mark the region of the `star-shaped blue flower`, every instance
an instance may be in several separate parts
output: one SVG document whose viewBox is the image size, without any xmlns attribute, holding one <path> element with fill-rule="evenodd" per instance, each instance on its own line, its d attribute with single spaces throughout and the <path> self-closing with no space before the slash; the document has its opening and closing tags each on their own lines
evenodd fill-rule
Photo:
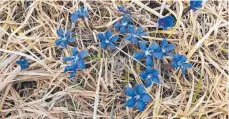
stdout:
<svg viewBox="0 0 229 119">
<path fill-rule="evenodd" d="M 107 48 L 107 47 L 111 49 L 115 49 L 117 47 L 113 44 L 115 44 L 119 38 L 118 36 L 112 36 L 113 32 L 110 30 L 108 31 L 106 31 L 104 35 L 104 33 L 100 33 L 99 32 L 98 37 L 101 41 L 101 47 L 105 49 Z"/>
<path fill-rule="evenodd" d="M 129 32 L 125 38 L 126 40 L 130 41 L 134 44 L 137 44 L 138 43 L 138 39 L 143 36 L 146 35 L 146 32 L 144 32 L 142 27 L 141 27 L 136 30 L 135 31 L 135 27 L 133 25 L 129 25 L 128 28 L 128 32 Z"/>
<path fill-rule="evenodd" d="M 122 19 L 123 20 L 117 21 L 114 25 L 114 27 L 120 31 L 120 33 L 124 33 L 122 34 L 126 33 L 127 30 L 126 30 L 128 26 L 131 21 L 131 17 L 129 17 L 126 15 L 124 15 Z"/>
<path fill-rule="evenodd" d="M 157 22 L 158 22 L 159 27 L 165 29 L 163 30 L 167 30 L 168 27 L 174 27 L 175 26 L 175 22 L 174 24 L 175 20 L 174 17 L 170 15 L 171 16 L 167 16 L 163 18 L 159 18 Z"/>
<path fill-rule="evenodd" d="M 29 66 L 28 60 L 23 57 L 16 61 L 16 62 L 19 66 L 20 64 L 21 70 L 24 70 L 28 68 Z"/>
<path fill-rule="evenodd" d="M 146 88 L 147 87 L 148 87 L 153 83 L 151 82 L 160 83 L 160 81 L 158 77 L 159 73 L 158 70 L 152 68 L 148 66 L 148 68 L 147 66 L 145 71 L 140 73 L 140 77 L 144 80 Z"/>
<path fill-rule="evenodd" d="M 186 62 L 187 60 L 187 59 L 184 55 L 176 54 L 174 56 L 173 54 L 173 59 L 172 66 L 173 68 L 177 68 L 181 69 L 182 73 L 182 75 L 185 75 L 186 73 L 186 68 L 192 68 L 192 65 L 191 64 Z"/>
<path fill-rule="evenodd" d="M 146 41 L 141 41 L 139 46 L 140 46 L 141 51 L 135 52 L 133 56 L 135 59 L 139 60 L 145 57 L 146 57 L 146 65 L 148 66 L 152 66 L 153 64 L 152 57 L 159 58 L 157 59 L 162 59 L 164 55 L 159 46 L 156 42 L 152 43 L 147 47 L 149 48 L 146 48 Z"/>
<path fill-rule="evenodd" d="M 65 34 L 63 30 L 64 29 L 59 28 L 57 31 L 57 33 L 59 37 L 55 42 L 55 43 L 58 47 L 65 48 L 66 48 L 68 43 L 71 43 L 75 41 L 75 38 L 71 38 L 70 36 L 72 33 L 72 31 L 67 31 Z"/>
<path fill-rule="evenodd" d="M 89 17 L 87 9 L 84 7 L 80 7 L 79 9 L 72 14 L 70 20 L 71 18 L 72 23 L 73 22 L 77 21 L 78 18 L 84 18 L 88 19 L 88 15 Z"/>
<path fill-rule="evenodd" d="M 80 50 L 82 51 L 78 52 L 77 48 L 72 48 L 72 56 L 68 57 L 65 57 L 61 60 L 66 61 L 71 61 L 72 64 L 68 66 L 66 66 L 64 72 L 70 71 L 72 72 L 70 76 L 70 78 L 73 78 L 78 68 L 79 69 L 84 69 L 86 68 L 85 64 L 84 59 L 88 54 L 86 50 Z"/>
<path fill-rule="evenodd" d="M 145 92 L 144 85 L 142 84 L 140 84 L 136 86 L 134 91 L 134 89 L 133 88 L 127 87 L 126 87 L 124 91 L 127 96 L 132 97 L 126 101 L 125 105 L 128 107 L 134 107 L 136 104 L 137 109 L 142 112 L 146 108 L 147 102 L 148 104 L 151 100 L 151 97 Z"/>
<path fill-rule="evenodd" d="M 190 0 L 190 4 L 189 8 L 195 10 L 196 10 L 202 7 L 202 2 L 204 1 L 200 0 Z"/>
<path fill-rule="evenodd" d="M 119 5 L 121 6 L 118 6 L 118 11 L 119 11 L 125 14 L 130 14 L 130 11 L 126 10 L 124 6 L 123 5 Z"/>
<path fill-rule="evenodd" d="M 162 52 L 165 54 L 163 55 L 172 56 L 170 53 L 171 51 L 175 49 L 176 46 L 173 44 L 169 44 L 167 40 L 165 39 L 163 39 L 160 43 Z"/>
</svg>

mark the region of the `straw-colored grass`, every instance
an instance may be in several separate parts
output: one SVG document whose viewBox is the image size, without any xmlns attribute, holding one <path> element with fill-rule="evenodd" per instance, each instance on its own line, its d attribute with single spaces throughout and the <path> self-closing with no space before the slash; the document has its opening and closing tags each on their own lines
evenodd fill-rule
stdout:
<svg viewBox="0 0 229 119">
<path fill-rule="evenodd" d="M 209 1 L 200 9 L 196 11 L 191 11 L 182 17 L 183 10 L 188 6 L 188 1 L 176 1 L 175 10 L 172 10 L 168 7 L 174 2 L 170 1 L 155 1 L 160 5 L 147 1 L 141 2 L 136 0 L 131 2 L 115 1 L 61 1 L 57 2 L 51 1 L 37 1 L 26 3 L 23 0 L 19 1 L 3 1 L 0 1 L 0 118 L 14 119 L 18 118 L 23 119 L 27 118 L 52 119 L 111 118 L 117 119 L 130 118 L 167 118 L 200 119 L 228 119 L 228 113 L 229 87 L 228 74 L 228 30 L 229 26 L 228 5 L 227 1 Z M 130 57 L 135 50 L 135 46 L 133 46 L 123 39 L 119 41 L 118 49 L 114 51 L 108 50 L 101 50 L 99 47 L 99 40 L 96 36 L 97 32 L 102 32 L 109 29 L 113 29 L 113 24 L 120 19 L 122 14 L 117 12 L 117 6 L 121 4 L 126 5 L 131 11 L 136 25 L 144 28 L 150 34 L 143 39 L 151 42 L 158 41 L 165 37 L 172 43 L 176 44 L 175 52 L 182 54 L 187 56 L 189 61 L 193 64 L 193 68 L 188 71 L 186 77 L 181 76 L 181 72 L 174 70 L 169 70 L 166 66 L 172 59 L 166 58 L 161 62 L 155 61 L 155 68 L 158 68 L 161 74 L 160 77 L 161 84 L 151 87 L 147 89 L 153 100 L 142 113 L 134 109 L 128 109 L 124 105 L 126 98 L 123 90 L 126 85 L 142 83 L 139 74 L 145 68 Z M 62 62 L 60 58 L 71 55 L 71 46 L 76 46 L 80 49 L 86 49 L 90 52 L 90 57 L 86 58 L 87 65 L 87 69 L 82 71 L 78 71 L 76 76 L 72 81 L 68 79 L 69 74 L 63 72 L 64 68 L 67 64 Z M 56 30 L 60 27 L 67 29 L 71 29 L 76 33 L 77 41 L 66 49 L 61 50 L 56 47 L 54 42 L 57 38 Z M 165 10 L 176 17 L 177 22 L 175 27 L 166 31 L 152 28 L 155 28 L 158 17 L 162 17 Z M 70 22 L 69 15 L 73 12 L 78 9 L 80 5 L 84 5 L 88 7 L 89 15 L 88 23 L 81 20 L 74 24 Z M 26 57 L 30 63 L 30 67 L 26 70 L 21 71 L 16 62 L 22 56 Z"/>
</svg>

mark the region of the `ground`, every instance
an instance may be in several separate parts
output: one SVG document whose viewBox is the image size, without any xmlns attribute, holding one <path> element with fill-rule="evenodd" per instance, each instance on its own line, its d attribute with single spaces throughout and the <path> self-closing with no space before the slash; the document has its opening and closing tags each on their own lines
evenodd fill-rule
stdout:
<svg viewBox="0 0 229 119">
<path fill-rule="evenodd" d="M 229 25 L 228 12 L 228 1 L 210 1 L 205 2 L 202 8 L 194 11 L 192 10 L 182 15 L 183 11 L 188 7 L 190 1 L 145 1 L 141 2 L 135 1 L 130 2 L 112 1 L 60 1 L 56 2 L 52 1 L 3 1 L 0 1 L 0 118 L 29 118 L 62 119 L 75 118 L 79 119 L 88 118 L 112 118 L 116 119 L 131 118 L 172 118 L 195 119 L 199 118 L 204 119 L 228 119 L 228 82 L 228 29 Z M 140 83 L 139 73 L 145 68 L 135 61 L 131 57 L 137 47 L 124 40 L 123 35 L 118 42 L 118 49 L 114 50 L 104 50 L 100 48 L 97 33 L 112 29 L 117 36 L 117 30 L 113 28 L 114 23 L 120 19 L 123 14 L 117 11 L 117 6 L 122 4 L 129 9 L 133 17 L 135 24 L 144 28 L 148 35 L 143 37 L 143 41 L 158 42 L 164 38 L 177 46 L 174 52 L 187 56 L 189 62 L 193 65 L 192 69 L 189 69 L 186 75 L 182 76 L 180 70 L 170 69 L 171 58 L 165 58 L 162 60 L 154 60 L 154 67 L 159 69 L 161 84 L 155 84 L 145 90 L 150 93 L 152 100 L 143 112 L 136 111 L 136 108 L 127 108 L 124 104 L 127 99 L 123 89 L 130 84 L 133 86 Z M 86 64 L 86 69 L 77 71 L 75 78 L 69 80 L 69 73 L 64 73 L 64 67 L 69 64 L 61 61 L 61 58 L 71 55 L 71 47 L 76 47 L 80 50 L 87 49 L 90 55 L 85 58 Z M 73 36 L 77 38 L 76 42 L 72 43 L 65 49 L 60 49 L 55 45 L 55 41 L 58 37 L 56 30 L 61 27 L 66 30 L 70 28 L 74 32 Z M 161 15 L 165 16 L 171 14 L 177 19 L 175 27 L 171 28 L 167 30 L 163 30 L 157 27 L 157 20 Z M 88 8 L 89 16 L 88 22 L 80 18 L 75 24 L 69 20 L 71 14 L 83 5 Z M 15 63 L 21 57 L 27 58 L 30 64 L 29 68 L 21 71 L 20 66 Z M 173 7 L 169 8 L 173 3 Z"/>
</svg>

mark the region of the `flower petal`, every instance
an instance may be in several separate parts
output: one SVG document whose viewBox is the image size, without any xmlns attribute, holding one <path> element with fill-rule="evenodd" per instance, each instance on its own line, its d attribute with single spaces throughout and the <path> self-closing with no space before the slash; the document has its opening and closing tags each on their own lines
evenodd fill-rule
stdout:
<svg viewBox="0 0 229 119">
<path fill-rule="evenodd" d="M 138 110 L 142 112 L 143 111 L 145 110 L 146 106 L 146 105 L 143 101 L 139 100 L 138 100 L 136 105 L 138 106 L 136 106 Z"/>
<path fill-rule="evenodd" d="M 144 81 L 147 77 L 147 73 L 145 72 L 141 72 L 140 75 L 140 76 Z"/>
<path fill-rule="evenodd" d="M 190 0 L 190 8 L 194 10 L 195 10 L 202 7 L 202 0 Z"/>
<path fill-rule="evenodd" d="M 140 49 L 144 50 L 145 52 L 146 48 L 146 41 L 141 41 L 139 45 Z"/>
<path fill-rule="evenodd" d="M 147 66 L 146 68 L 146 72 L 147 74 L 151 74 L 155 71 L 149 66 Z"/>
<path fill-rule="evenodd" d="M 163 18 L 159 18 L 158 21 L 158 23 L 159 27 L 163 28 L 165 31 L 168 27 L 172 27 L 175 26 L 174 21 L 174 17 L 170 15 L 171 16 L 167 16 Z"/>
<path fill-rule="evenodd" d="M 166 48 L 165 47 L 165 52 L 167 52 L 171 51 L 175 49 L 175 45 L 173 44 L 168 44 Z"/>
<path fill-rule="evenodd" d="M 74 59 L 73 57 L 63 57 L 62 60 L 62 61 L 66 62 L 64 61 L 70 61 Z"/>
<path fill-rule="evenodd" d="M 132 35 L 130 34 L 126 36 L 125 39 L 129 41 L 132 39 Z"/>
<path fill-rule="evenodd" d="M 142 27 L 138 28 L 136 31 L 137 36 L 138 35 L 144 32 Z"/>
<path fill-rule="evenodd" d="M 60 47 L 66 48 L 67 46 L 67 41 L 63 41 L 62 39 L 62 42 L 59 42 L 61 43 L 57 46 Z"/>
<path fill-rule="evenodd" d="M 71 43 L 75 41 L 75 38 L 68 38 L 67 41 Z"/>
<path fill-rule="evenodd" d="M 159 76 L 155 76 L 151 78 L 152 81 L 156 83 L 160 83 L 160 81 L 158 77 Z"/>
<path fill-rule="evenodd" d="M 145 86 L 148 87 L 152 84 L 152 80 L 148 79 L 145 81 Z"/>
<path fill-rule="evenodd" d="M 105 38 L 103 33 L 100 33 L 97 35 L 98 37 L 101 41 L 105 41 L 107 39 Z"/>
<path fill-rule="evenodd" d="M 137 44 L 138 42 L 138 38 L 134 37 L 133 36 L 131 40 L 133 44 Z"/>
<path fill-rule="evenodd" d="M 147 33 L 146 32 L 143 32 L 136 34 L 140 37 L 147 35 Z"/>
<path fill-rule="evenodd" d="M 69 30 L 70 31 L 68 31 L 65 33 L 65 37 L 69 37 L 73 32 Z"/>
<path fill-rule="evenodd" d="M 136 95 L 134 90 L 132 88 L 128 87 L 127 86 L 124 90 L 124 91 L 127 96 L 134 97 Z"/>
<path fill-rule="evenodd" d="M 182 66 L 185 68 L 192 68 L 192 65 L 189 63 L 182 63 Z"/>
<path fill-rule="evenodd" d="M 186 73 L 186 69 L 185 68 L 181 68 L 182 74 L 183 75 L 187 74 Z"/>
<path fill-rule="evenodd" d="M 105 49 L 107 47 L 107 43 L 104 41 L 103 41 L 100 43 L 101 47 L 101 48 Z"/>
<path fill-rule="evenodd" d="M 168 41 L 165 39 L 163 39 L 160 43 L 162 47 L 166 47 L 168 45 Z"/>
<path fill-rule="evenodd" d="M 110 38 L 110 41 L 113 43 L 118 42 L 116 41 L 120 38 L 118 36 L 114 36 Z"/>
<path fill-rule="evenodd" d="M 135 89 L 136 93 L 139 95 L 140 95 L 145 92 L 144 85 L 142 84 L 140 84 L 136 86 Z"/>
<path fill-rule="evenodd" d="M 74 12 L 71 16 L 71 18 L 70 18 L 72 22 L 75 22 L 79 17 L 79 13 L 78 12 Z"/>
<path fill-rule="evenodd" d="M 181 56 L 180 62 L 181 61 L 182 62 L 186 62 L 187 58 L 186 56 L 182 55 Z"/>
<path fill-rule="evenodd" d="M 120 29 L 120 33 L 124 34 L 125 32 L 126 34 L 126 27 L 125 26 L 121 26 Z"/>
<path fill-rule="evenodd" d="M 58 28 L 57 32 L 58 36 L 63 37 L 64 37 L 64 31 L 60 28 Z"/>
<path fill-rule="evenodd" d="M 71 71 L 75 72 L 77 70 L 78 66 L 78 64 L 77 66 L 74 62 L 74 64 L 72 64 L 68 66 L 65 67 L 64 72 Z"/>
<path fill-rule="evenodd" d="M 133 32 L 134 34 L 134 26 L 132 25 L 128 25 L 128 32 L 132 34 Z"/>
<path fill-rule="evenodd" d="M 71 80 L 74 76 L 75 77 L 76 72 L 72 72 L 69 77 Z"/>
<path fill-rule="evenodd" d="M 146 65 L 148 66 L 152 66 L 153 64 L 152 58 L 150 56 L 146 56 Z"/>
<path fill-rule="evenodd" d="M 153 69 L 153 72 L 151 74 L 154 76 L 158 76 L 159 75 L 159 71 L 155 69 Z"/>
<path fill-rule="evenodd" d="M 135 52 L 133 56 L 134 58 L 138 60 L 142 59 L 145 55 L 145 53 L 143 52 Z"/>
<path fill-rule="evenodd" d="M 119 21 L 115 23 L 114 26 L 117 30 L 118 29 L 121 27 L 121 23 Z"/>
<path fill-rule="evenodd" d="M 108 43 L 107 46 L 108 48 L 112 49 L 116 49 L 116 46 L 112 43 Z"/>
<path fill-rule="evenodd" d="M 181 55 L 179 54 L 174 54 L 173 57 L 173 61 L 177 62 L 181 59 Z"/>
<path fill-rule="evenodd" d="M 164 55 L 162 52 L 153 52 L 152 54 L 155 58 L 162 59 Z"/>
<path fill-rule="evenodd" d="M 72 55 L 75 56 L 78 54 L 78 51 L 76 47 L 73 47 L 72 50 Z"/>
<path fill-rule="evenodd" d="M 141 96 L 140 94 L 140 100 L 141 100 L 146 103 L 147 103 L 151 101 L 151 98 L 149 94 L 145 93 L 144 92 Z"/>
<path fill-rule="evenodd" d="M 55 40 L 56 47 L 57 46 L 59 46 L 61 44 L 62 40 L 60 39 L 59 39 Z"/>
<path fill-rule="evenodd" d="M 88 54 L 89 53 L 85 50 L 81 50 L 78 54 L 78 55 L 81 59 L 85 58 Z"/>
<path fill-rule="evenodd" d="M 155 42 L 153 43 L 151 43 L 148 48 L 150 51 L 158 48 L 160 46 Z"/>
<path fill-rule="evenodd" d="M 128 107 L 134 107 L 136 103 L 136 99 L 134 98 L 130 98 L 130 99 L 126 101 L 125 105 Z"/>
<path fill-rule="evenodd" d="M 83 16 L 87 18 L 89 17 L 88 13 L 89 12 L 85 9 L 82 13 Z"/>
<path fill-rule="evenodd" d="M 173 61 L 171 64 L 172 67 L 174 68 L 178 68 L 179 66 L 177 62 Z"/>
<path fill-rule="evenodd" d="M 80 60 L 76 63 L 78 63 L 78 68 L 81 69 L 86 69 L 86 66 L 84 60 Z"/>
<path fill-rule="evenodd" d="M 107 30 L 109 31 L 105 32 L 105 35 L 106 39 L 110 39 L 111 35 L 112 37 L 113 32 L 111 30 Z"/>
</svg>

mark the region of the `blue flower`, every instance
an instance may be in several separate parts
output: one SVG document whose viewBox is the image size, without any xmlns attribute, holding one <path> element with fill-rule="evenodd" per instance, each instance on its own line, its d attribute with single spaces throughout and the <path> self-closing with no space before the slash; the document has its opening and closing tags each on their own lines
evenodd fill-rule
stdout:
<svg viewBox="0 0 229 119">
<path fill-rule="evenodd" d="M 126 30 L 129 24 L 130 21 L 131 23 L 131 17 L 129 17 L 126 15 L 124 15 L 121 21 L 117 21 L 114 25 L 115 28 L 118 29 L 119 29 L 120 33 L 126 33 Z"/>
<path fill-rule="evenodd" d="M 59 37 L 55 42 L 55 44 L 59 47 L 66 48 L 68 43 L 70 42 L 71 43 L 75 41 L 75 38 L 71 38 L 70 36 L 72 33 L 72 31 L 67 31 L 65 34 L 64 32 L 60 27 L 57 31 L 57 33 Z"/>
<path fill-rule="evenodd" d="M 146 87 L 148 87 L 153 83 L 151 82 L 160 83 L 160 81 L 158 77 L 159 73 L 158 70 L 152 68 L 148 66 L 147 68 L 146 66 L 146 71 L 140 73 L 140 76 L 145 82 Z"/>
<path fill-rule="evenodd" d="M 192 65 L 191 64 L 186 62 L 187 59 L 184 55 L 176 54 L 174 56 L 173 54 L 173 59 L 172 66 L 173 68 L 177 68 L 181 69 L 182 73 L 182 75 L 185 75 L 186 73 L 186 68 L 192 68 Z"/>
<path fill-rule="evenodd" d="M 138 43 L 138 39 L 142 36 L 146 35 L 146 32 L 144 32 L 142 27 L 141 27 L 136 30 L 135 31 L 135 27 L 133 25 L 129 25 L 128 28 L 128 30 L 129 34 L 124 38 L 127 40 L 132 42 L 133 44 L 137 44 Z"/>
<path fill-rule="evenodd" d="M 99 32 L 98 37 L 101 41 L 101 47 L 105 49 L 105 48 L 109 47 L 108 48 L 114 49 L 117 47 L 113 44 L 115 44 L 115 41 L 116 43 L 119 38 L 118 36 L 112 36 L 113 32 L 110 30 L 108 31 L 106 31 L 104 35 L 104 33 L 100 33 Z"/>
<path fill-rule="evenodd" d="M 66 61 L 71 61 L 72 64 L 68 66 L 66 66 L 64 72 L 70 71 L 72 72 L 70 76 L 70 78 L 74 77 L 75 73 L 76 73 L 77 69 L 84 69 L 86 68 L 85 64 L 84 59 L 88 54 L 86 50 L 82 50 L 79 52 L 78 53 L 77 48 L 72 48 L 72 56 L 69 57 L 65 57 L 61 60 Z"/>
<path fill-rule="evenodd" d="M 126 101 L 125 105 L 128 107 L 134 107 L 136 104 L 137 109 L 142 112 L 146 108 L 146 104 L 150 102 L 151 101 L 151 97 L 145 92 L 144 85 L 142 84 L 140 84 L 136 86 L 135 89 L 135 90 L 129 87 L 126 87 L 124 91 L 127 96 L 132 97 Z"/>
<path fill-rule="evenodd" d="M 71 18 L 70 18 L 72 22 L 74 22 L 79 18 L 84 18 L 88 19 L 88 15 L 89 17 L 87 9 L 83 7 L 81 7 L 71 15 Z"/>
<path fill-rule="evenodd" d="M 122 5 L 121 5 L 119 6 L 118 7 L 118 11 L 119 11 L 125 14 L 129 14 L 131 13 L 127 10 L 124 9 L 126 8 Z"/>
<path fill-rule="evenodd" d="M 163 18 L 159 18 L 158 21 L 158 23 L 159 27 L 165 29 L 163 30 L 167 30 L 168 27 L 174 27 L 175 25 L 174 21 L 175 23 L 174 17 L 170 15 L 171 16 L 167 16 Z"/>
<path fill-rule="evenodd" d="M 175 49 L 176 46 L 173 44 L 169 44 L 167 40 L 165 39 L 164 39 L 160 42 L 161 48 L 161 49 L 165 56 L 166 55 L 171 56 L 170 52 Z"/>
<path fill-rule="evenodd" d="M 21 70 L 24 70 L 28 68 L 29 66 L 28 60 L 23 57 L 16 61 L 16 62 L 19 66 L 20 64 Z"/>
<path fill-rule="evenodd" d="M 202 0 L 190 0 L 190 4 L 189 8 L 195 10 L 196 10 L 202 7 Z"/>
<path fill-rule="evenodd" d="M 146 48 L 146 41 L 141 41 L 139 47 L 140 45 L 140 48 L 142 51 L 135 52 L 133 56 L 135 59 L 139 60 L 145 57 L 146 57 L 146 65 L 148 66 L 152 66 L 153 64 L 152 57 L 159 58 L 157 59 L 162 59 L 164 55 L 159 46 L 156 42 L 152 43 L 147 47 L 149 48 Z"/>
</svg>

